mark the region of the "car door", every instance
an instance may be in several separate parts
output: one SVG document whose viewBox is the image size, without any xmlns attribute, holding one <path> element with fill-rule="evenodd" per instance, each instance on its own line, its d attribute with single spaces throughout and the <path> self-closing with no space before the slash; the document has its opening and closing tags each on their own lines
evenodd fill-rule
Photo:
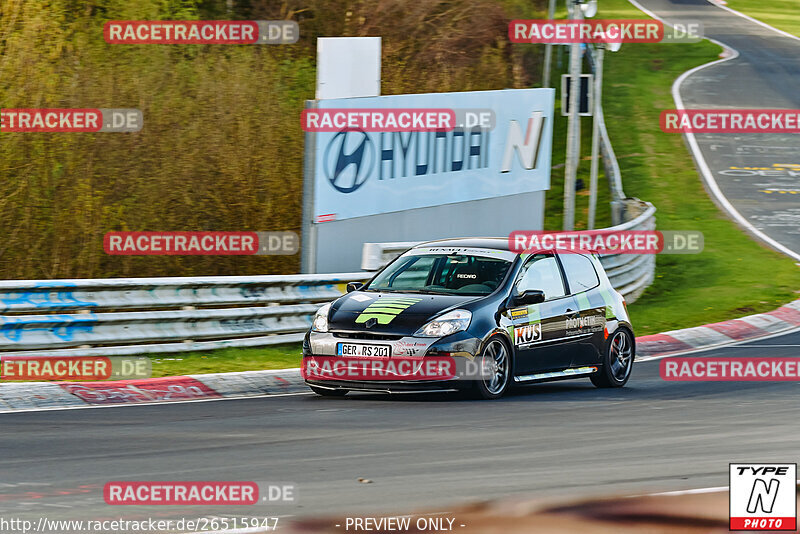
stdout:
<svg viewBox="0 0 800 534">
<path fill-rule="evenodd" d="M 584 255 L 577 253 L 566 253 L 557 255 L 567 279 L 573 312 L 567 317 L 565 334 L 570 340 L 569 344 L 573 347 L 571 351 L 571 366 L 578 367 L 599 363 L 600 358 L 599 348 L 603 346 L 606 315 L 606 309 L 604 301 L 599 293 L 600 280 L 592 261 Z"/>
<path fill-rule="evenodd" d="M 539 253 L 527 258 L 517 275 L 512 291 L 512 296 L 519 295 L 528 290 L 542 290 L 545 295 L 545 301 L 538 304 L 517 307 L 513 307 L 508 311 L 512 324 L 512 335 L 516 356 L 515 374 L 523 377 L 542 372 L 562 369 L 570 365 L 571 357 L 568 351 L 561 346 L 565 336 L 564 331 L 566 315 L 570 312 L 570 302 L 560 267 L 554 255 L 549 253 Z"/>
</svg>

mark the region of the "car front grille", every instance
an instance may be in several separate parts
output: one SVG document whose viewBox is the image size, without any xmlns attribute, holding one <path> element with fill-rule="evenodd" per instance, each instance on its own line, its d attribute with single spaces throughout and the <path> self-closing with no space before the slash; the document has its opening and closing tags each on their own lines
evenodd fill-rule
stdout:
<svg viewBox="0 0 800 534">
<path fill-rule="evenodd" d="M 399 335 L 391 335 L 357 332 L 333 332 L 333 336 L 340 338 L 367 340 L 392 341 L 401 339 L 405 336 Z"/>
</svg>

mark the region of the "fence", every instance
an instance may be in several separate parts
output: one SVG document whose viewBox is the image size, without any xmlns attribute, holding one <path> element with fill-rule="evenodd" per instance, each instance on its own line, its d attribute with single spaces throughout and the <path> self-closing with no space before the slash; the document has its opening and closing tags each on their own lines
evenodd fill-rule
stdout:
<svg viewBox="0 0 800 534">
<path fill-rule="evenodd" d="M 60 280 L 46 281 L 5 281 L 0 283 L 0 355 L 72 356 L 149 354 L 204 350 L 228 347 L 252 347 L 300 341 L 320 304 L 342 295 L 346 282 L 367 280 L 369 273 L 346 273 L 331 275 L 299 275 L 277 276 Z"/>
</svg>

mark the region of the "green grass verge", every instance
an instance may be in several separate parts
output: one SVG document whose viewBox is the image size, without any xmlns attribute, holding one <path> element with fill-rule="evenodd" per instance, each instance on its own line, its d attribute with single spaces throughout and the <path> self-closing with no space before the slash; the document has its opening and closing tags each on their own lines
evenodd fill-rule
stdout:
<svg viewBox="0 0 800 534">
<path fill-rule="evenodd" d="M 152 377 L 158 377 L 179 375 L 273 369 L 296 368 L 300 366 L 301 354 L 301 345 L 296 343 L 254 348 L 231 348 L 199 352 L 178 353 L 152 356 Z"/>
<path fill-rule="evenodd" d="M 728 7 L 729 7 L 784 31 L 800 36 L 800 5 L 797 0 L 770 0 L 768 3 L 761 0 L 728 0 Z"/>
</svg>

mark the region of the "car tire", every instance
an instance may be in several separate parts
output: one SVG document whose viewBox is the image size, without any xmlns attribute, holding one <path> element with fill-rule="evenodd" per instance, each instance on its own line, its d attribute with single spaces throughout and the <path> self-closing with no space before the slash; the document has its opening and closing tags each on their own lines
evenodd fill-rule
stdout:
<svg viewBox="0 0 800 534">
<path fill-rule="evenodd" d="M 484 360 L 489 365 L 494 373 L 491 378 L 483 379 L 474 381 L 471 388 L 468 392 L 471 398 L 490 400 L 501 398 L 510 389 L 513 377 L 513 358 L 507 343 L 499 336 L 493 336 L 487 342 L 477 359 L 479 365 L 484 365 Z"/>
<path fill-rule="evenodd" d="M 630 377 L 635 356 L 635 347 L 632 334 L 627 329 L 619 328 L 608 339 L 603 354 L 602 366 L 598 371 L 590 376 L 592 383 L 599 388 L 616 388 L 624 386 Z"/>
<path fill-rule="evenodd" d="M 345 396 L 348 392 L 348 390 L 342 389 L 330 389 L 312 386 L 309 386 L 310 388 L 315 394 L 326 397 L 341 397 Z"/>
</svg>

